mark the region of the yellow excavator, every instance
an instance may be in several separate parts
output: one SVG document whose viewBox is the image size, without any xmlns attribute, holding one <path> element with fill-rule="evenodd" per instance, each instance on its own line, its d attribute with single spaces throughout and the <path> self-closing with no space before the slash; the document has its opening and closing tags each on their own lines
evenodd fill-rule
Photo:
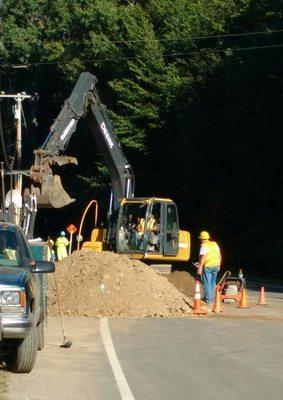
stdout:
<svg viewBox="0 0 283 400">
<path fill-rule="evenodd" d="M 99 251 L 110 249 L 120 253 L 129 254 L 131 257 L 154 263 L 165 262 L 187 261 L 190 256 L 190 237 L 189 232 L 179 229 L 179 223 L 177 206 L 171 199 L 154 197 L 140 198 L 134 197 L 134 175 L 117 138 L 113 131 L 107 112 L 106 106 L 101 103 L 96 87 L 97 80 L 95 76 L 85 71 L 80 76 L 70 96 L 65 102 L 48 135 L 42 147 L 34 151 L 35 160 L 30 170 L 31 186 L 25 189 L 24 196 L 26 200 L 36 197 L 37 208 L 62 208 L 73 201 L 63 188 L 59 174 L 54 176 L 52 168 L 71 163 L 77 163 L 76 158 L 65 155 L 65 151 L 80 119 L 86 119 L 93 134 L 109 172 L 112 187 L 107 218 L 107 228 L 93 226 L 89 241 L 82 243 L 82 247 Z"/>
</svg>

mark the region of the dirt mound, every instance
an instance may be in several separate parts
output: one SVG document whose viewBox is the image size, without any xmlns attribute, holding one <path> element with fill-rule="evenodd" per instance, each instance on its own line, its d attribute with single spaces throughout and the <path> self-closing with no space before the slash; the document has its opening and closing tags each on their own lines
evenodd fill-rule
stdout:
<svg viewBox="0 0 283 400">
<path fill-rule="evenodd" d="M 174 285 L 178 290 L 188 297 L 194 297 L 195 293 L 195 279 L 189 272 L 185 271 L 181 271 L 175 270 L 169 275 L 167 277 L 170 283 Z"/>
<path fill-rule="evenodd" d="M 131 260 L 128 256 L 115 254 L 110 252 L 96 253 L 92 251 L 75 251 L 67 258 L 57 264 L 56 273 L 63 315 L 76 316 L 90 316 L 97 317 L 101 316 L 144 317 L 151 317 L 188 316 L 191 312 L 188 298 L 177 290 L 165 277 L 159 275 L 151 268 L 138 260 Z M 58 315 L 58 307 L 53 276 L 51 275 L 49 281 L 48 310 L 49 315 Z"/>
</svg>

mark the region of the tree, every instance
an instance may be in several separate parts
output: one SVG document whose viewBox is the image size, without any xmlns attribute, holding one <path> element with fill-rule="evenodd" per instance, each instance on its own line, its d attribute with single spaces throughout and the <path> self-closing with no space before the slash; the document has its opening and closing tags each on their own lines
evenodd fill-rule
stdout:
<svg viewBox="0 0 283 400">
<path fill-rule="evenodd" d="M 2 4 L 2 33 L 0 47 L 2 66 L 2 87 L 6 90 L 38 91 L 40 95 L 38 114 L 40 128 L 33 139 L 42 142 L 61 105 L 68 96 L 80 72 L 87 69 L 98 77 L 98 88 L 102 101 L 107 104 L 114 128 L 137 175 L 137 194 L 169 196 L 177 200 L 183 225 L 194 232 L 203 228 L 211 229 L 223 242 L 226 262 L 235 264 L 245 262 L 255 268 L 260 264 L 266 268 L 272 258 L 274 272 L 279 269 L 281 237 L 277 236 L 276 243 L 267 238 L 269 231 L 279 232 L 282 219 L 280 190 L 279 163 L 282 148 L 280 138 L 281 126 L 282 88 L 280 84 L 282 65 L 281 47 L 283 34 L 274 32 L 282 27 L 282 1 L 228 0 L 143 0 L 138 2 L 122 0 L 62 0 L 58 1 L 4 0 Z M 81 161 L 75 188 L 83 202 L 94 191 L 106 202 L 109 178 L 94 145 L 90 148 L 91 135 L 82 123 L 68 148 Z M 11 68 L 16 64 L 29 65 L 27 69 Z M 72 174 L 68 184 L 74 185 Z"/>
</svg>

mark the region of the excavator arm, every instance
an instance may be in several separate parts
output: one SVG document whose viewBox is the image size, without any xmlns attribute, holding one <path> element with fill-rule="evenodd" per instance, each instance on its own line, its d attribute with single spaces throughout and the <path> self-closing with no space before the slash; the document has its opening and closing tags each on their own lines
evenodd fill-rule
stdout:
<svg viewBox="0 0 283 400">
<path fill-rule="evenodd" d="M 62 109 L 51 128 L 50 132 L 41 148 L 34 151 L 35 161 L 30 170 L 30 175 L 32 182 L 31 188 L 25 190 L 26 195 L 30 194 L 36 195 L 38 207 L 45 208 L 61 208 L 73 201 L 63 188 L 59 175 L 53 175 L 52 166 L 56 165 L 60 166 L 71 163 L 77 163 L 76 158 L 67 156 L 64 154 L 71 138 L 76 129 L 78 121 L 83 117 L 87 120 L 109 172 L 113 191 L 113 196 L 112 207 L 114 211 L 119 208 L 120 200 L 124 197 L 134 197 L 134 176 L 131 167 L 127 161 L 117 138 L 113 131 L 107 112 L 106 106 L 101 103 L 96 88 L 97 77 L 87 72 L 83 72 L 80 76 L 74 88 L 70 97 L 66 100 Z"/>
</svg>

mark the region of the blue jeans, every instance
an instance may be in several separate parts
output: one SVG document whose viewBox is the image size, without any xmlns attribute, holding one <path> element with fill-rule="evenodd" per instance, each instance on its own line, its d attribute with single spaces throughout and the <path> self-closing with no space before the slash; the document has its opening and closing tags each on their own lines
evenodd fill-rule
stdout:
<svg viewBox="0 0 283 400">
<path fill-rule="evenodd" d="M 216 267 L 205 267 L 203 268 L 202 277 L 202 281 L 204 292 L 204 300 L 208 303 L 212 303 L 214 298 L 214 292 L 216 283 L 217 275 L 219 267 L 215 266 Z"/>
</svg>

